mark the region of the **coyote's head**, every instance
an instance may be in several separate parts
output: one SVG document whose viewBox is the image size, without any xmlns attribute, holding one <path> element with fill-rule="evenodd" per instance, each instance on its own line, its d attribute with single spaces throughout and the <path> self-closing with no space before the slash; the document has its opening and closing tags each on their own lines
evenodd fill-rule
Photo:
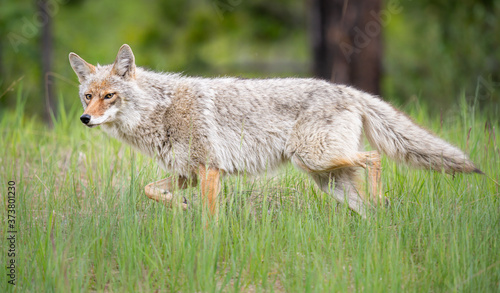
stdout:
<svg viewBox="0 0 500 293">
<path fill-rule="evenodd" d="M 90 64 L 74 53 L 69 53 L 69 60 L 72 67 L 78 77 L 80 83 L 79 92 L 84 111 L 80 119 L 86 126 L 91 127 L 97 126 L 103 124 L 116 122 L 123 113 L 124 107 L 132 107 L 130 99 L 132 99 L 137 88 L 135 80 L 136 69 L 133 52 L 129 46 L 125 44 L 120 48 L 115 61 L 112 65 L 96 66 Z"/>
</svg>

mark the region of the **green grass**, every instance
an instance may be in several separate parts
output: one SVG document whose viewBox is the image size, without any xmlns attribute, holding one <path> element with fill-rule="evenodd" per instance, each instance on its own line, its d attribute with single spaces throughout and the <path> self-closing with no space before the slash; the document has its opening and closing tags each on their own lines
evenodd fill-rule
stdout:
<svg viewBox="0 0 500 293">
<path fill-rule="evenodd" d="M 476 175 L 450 175 L 409 169 L 384 159 L 383 164 L 384 191 L 391 205 L 375 211 L 365 221 L 342 206 L 338 206 L 330 196 L 317 191 L 305 175 L 288 166 L 274 173 L 252 178 L 243 176 L 224 178 L 219 224 L 203 222 L 197 187 L 181 192 L 193 203 L 189 211 L 168 208 L 150 200 L 142 192 L 146 184 L 167 176 L 153 161 L 103 134 L 99 129 L 86 129 L 78 120 L 81 109 L 76 106 L 65 112 L 63 105 L 52 130 L 24 114 L 24 98 L 19 91 L 17 110 L 0 112 L 0 191 L 1 195 L 0 292 L 31 292 L 154 292 L 213 292 L 217 291 L 340 292 L 498 292 L 500 288 L 500 188 L 493 180 L 500 182 L 499 118 L 489 120 L 474 109 L 463 106 L 454 114 L 429 119 L 423 109 L 408 109 L 417 121 L 468 152 L 472 158 L 489 177 Z M 5 267 L 7 260 L 7 183 L 15 179 L 17 194 L 16 210 L 17 238 L 17 286 L 8 285 Z"/>
</svg>

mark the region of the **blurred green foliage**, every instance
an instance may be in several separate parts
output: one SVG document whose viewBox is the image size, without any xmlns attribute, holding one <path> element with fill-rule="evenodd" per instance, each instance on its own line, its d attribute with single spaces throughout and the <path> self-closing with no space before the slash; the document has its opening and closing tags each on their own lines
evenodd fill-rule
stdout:
<svg viewBox="0 0 500 293">
<path fill-rule="evenodd" d="M 494 0 L 469 0 L 463 1 L 429 0 L 401 1 L 402 12 L 392 18 L 385 32 L 386 47 L 385 56 L 385 80 L 383 88 L 387 96 L 412 100 L 412 96 L 425 101 L 431 106 L 431 110 L 455 109 L 459 97 L 463 92 L 469 100 L 473 99 L 483 108 L 498 108 L 500 104 L 500 51 L 496 48 L 500 46 L 500 1 Z"/>
<path fill-rule="evenodd" d="M 53 70 L 57 93 L 66 96 L 69 105 L 76 101 L 76 78 L 67 61 L 68 52 L 75 52 L 91 63 L 111 64 L 119 47 L 125 42 L 134 48 L 137 64 L 156 70 L 184 72 L 189 75 L 213 76 L 230 75 L 249 77 L 293 76 L 310 76 L 311 48 L 309 34 L 307 1 L 221 0 L 117 1 L 103 0 L 49 0 L 54 23 L 53 30 Z M 385 98 L 402 102 L 418 99 L 425 101 L 435 110 L 450 109 L 463 91 L 468 96 L 478 96 L 483 107 L 498 107 L 500 79 L 500 37 L 500 22 L 500 1 L 429 1 L 389 1 L 401 6 L 401 12 L 392 15 L 382 31 L 385 42 L 383 91 Z M 15 88 L 23 84 L 23 90 L 29 97 L 27 111 L 39 116 L 43 105 L 44 89 L 41 75 L 40 20 L 35 1 L 12 1 L 0 0 L 0 96 L 0 108 L 11 107 L 15 104 Z"/>
</svg>

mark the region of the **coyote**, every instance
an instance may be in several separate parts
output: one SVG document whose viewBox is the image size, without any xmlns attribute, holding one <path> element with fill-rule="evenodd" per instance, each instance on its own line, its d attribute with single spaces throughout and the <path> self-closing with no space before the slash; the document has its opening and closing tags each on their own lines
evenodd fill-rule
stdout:
<svg viewBox="0 0 500 293">
<path fill-rule="evenodd" d="M 187 77 L 179 74 L 153 72 L 135 65 L 135 59 L 131 48 L 125 44 L 120 48 L 113 65 L 91 65 L 74 53 L 69 53 L 69 61 L 80 82 L 79 93 L 84 112 L 79 119 L 88 127 L 100 126 L 105 132 L 154 158 L 162 168 L 177 175 L 146 185 L 145 192 L 148 197 L 160 202 L 170 202 L 173 198 L 171 191 L 201 184 L 202 202 L 212 215 L 217 213 L 217 196 L 220 191 L 221 176 L 245 172 L 252 174 L 271 169 L 289 161 L 296 167 L 310 175 L 319 188 L 364 217 L 367 203 L 380 201 L 382 197 L 380 182 L 381 168 L 379 151 L 393 159 L 417 167 L 448 172 L 481 173 L 462 151 L 417 125 L 408 117 L 377 97 L 350 87 L 316 79 L 294 78 L 260 79 Z M 368 197 L 357 184 L 360 167 L 367 170 Z M 362 134 L 363 130 L 372 147 L 378 151 L 361 151 Z"/>
</svg>

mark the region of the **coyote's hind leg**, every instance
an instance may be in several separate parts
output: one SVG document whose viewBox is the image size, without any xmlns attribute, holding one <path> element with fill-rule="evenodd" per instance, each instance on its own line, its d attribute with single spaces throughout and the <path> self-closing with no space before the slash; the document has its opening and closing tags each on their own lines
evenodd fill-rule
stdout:
<svg viewBox="0 0 500 293">
<path fill-rule="evenodd" d="M 369 189 L 370 196 L 364 198 L 371 201 L 372 203 L 377 204 L 381 203 L 383 199 L 382 197 L 381 178 L 381 159 L 380 154 L 376 151 L 369 151 L 367 152 L 359 152 L 351 159 L 334 160 L 331 167 L 324 170 L 320 170 L 320 172 L 337 170 L 338 169 L 349 167 L 361 167 L 367 170 L 368 175 L 367 182 Z"/>
<path fill-rule="evenodd" d="M 380 154 L 376 151 L 370 151 L 366 152 L 359 152 L 351 158 L 340 158 L 331 160 L 329 166 L 318 170 L 311 170 L 310 168 L 306 167 L 302 160 L 295 161 L 299 167 L 311 173 L 322 173 L 331 172 L 339 169 L 351 167 L 361 167 L 367 170 L 369 190 L 370 195 L 368 199 L 375 203 L 377 203 L 382 200 L 381 175 L 381 159 Z"/>
<path fill-rule="evenodd" d="M 369 152 L 358 152 L 353 155 L 331 159 L 328 164 L 324 164 L 322 168 L 311 168 L 309 164 L 300 157 L 296 155 L 293 161 L 298 167 L 308 172 L 323 191 L 329 194 L 332 190 L 332 184 L 334 185 L 333 192 L 334 196 L 340 202 L 344 202 L 346 198 L 349 207 L 364 217 L 365 215 L 365 208 L 363 203 L 363 199 L 378 203 L 382 198 L 380 180 L 381 174 L 380 154 L 376 151 Z M 368 173 L 369 197 L 364 196 L 355 183 L 358 182 L 359 174 L 356 170 L 358 166 L 366 169 Z"/>
<path fill-rule="evenodd" d="M 337 169 L 329 172 L 321 173 L 311 173 L 309 174 L 323 192 L 334 196 L 334 197 L 338 202 L 342 203 L 346 202 L 350 209 L 356 212 L 364 218 L 366 218 L 366 214 L 365 205 L 355 183 L 359 175 L 356 169 L 352 167 L 345 167 L 347 168 Z"/>
<path fill-rule="evenodd" d="M 174 198 L 172 191 L 175 189 L 179 189 L 179 190 L 188 188 L 190 186 L 196 186 L 197 182 L 196 178 L 189 178 L 178 176 L 170 176 L 170 177 L 148 184 L 145 188 L 145 193 L 149 198 L 161 203 L 172 205 Z M 184 199 L 181 205 L 183 209 L 187 209 L 188 206 L 186 200 Z"/>
</svg>

